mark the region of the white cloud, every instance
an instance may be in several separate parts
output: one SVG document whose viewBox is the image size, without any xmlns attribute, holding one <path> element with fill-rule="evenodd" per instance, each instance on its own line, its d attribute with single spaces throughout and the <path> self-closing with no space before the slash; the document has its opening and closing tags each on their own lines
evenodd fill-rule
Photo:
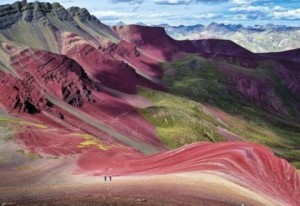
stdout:
<svg viewBox="0 0 300 206">
<path fill-rule="evenodd" d="M 136 4 L 140 4 L 144 2 L 144 0 L 111 0 L 112 3 L 123 3 Z"/>
<path fill-rule="evenodd" d="M 168 17 L 175 16 L 173 14 L 167 13 L 155 13 L 145 16 L 140 16 L 142 17 L 157 18 Z"/>
<path fill-rule="evenodd" d="M 131 12 L 119 12 L 112 10 L 108 10 L 110 11 L 99 11 L 91 12 L 91 14 L 95 16 L 101 20 L 122 20 L 131 19 L 150 18 L 165 18 L 173 16 L 173 14 L 167 13 L 153 13 L 148 15 L 144 14 L 138 14 Z"/>
<path fill-rule="evenodd" d="M 284 11 L 286 9 L 282 8 L 284 7 L 278 6 L 277 5 L 273 7 L 273 11 Z"/>
<path fill-rule="evenodd" d="M 235 12 L 264 12 L 266 13 L 274 11 L 284 11 L 285 9 L 283 7 L 277 6 L 272 7 L 262 6 L 243 5 L 239 7 L 234 7 L 229 9 L 230 11 Z"/>
<path fill-rule="evenodd" d="M 256 2 L 256 0 L 233 0 L 233 3 L 238 4 L 250 4 L 254 2 Z"/>
<path fill-rule="evenodd" d="M 185 5 L 192 3 L 214 3 L 212 4 L 217 3 L 227 2 L 229 0 L 154 0 L 152 1 L 156 4 L 167 5 L 182 5 L 187 4 Z"/>
<path fill-rule="evenodd" d="M 106 11 L 98 11 L 92 12 L 92 15 L 96 16 L 98 18 L 103 21 L 111 21 L 115 22 L 118 21 L 133 22 L 137 22 L 138 20 L 148 22 L 154 22 L 161 21 L 159 22 L 168 21 L 183 21 L 181 20 L 188 21 L 192 21 L 197 23 L 197 22 L 201 20 L 205 20 L 216 19 L 222 17 L 222 15 L 218 13 L 206 13 L 195 15 L 188 15 L 190 14 L 183 15 L 179 15 L 171 13 L 165 12 L 156 12 L 148 14 L 138 14 L 131 12 L 120 12 L 113 10 L 110 10 Z"/>
<path fill-rule="evenodd" d="M 173 5 L 188 4 L 192 2 L 194 0 L 154 0 L 154 3 L 159 4 L 164 4 Z"/>
<path fill-rule="evenodd" d="M 99 11 L 91 12 L 91 14 L 95 16 L 101 20 L 101 19 L 104 20 L 109 20 L 120 19 L 125 18 L 123 19 L 131 18 L 137 16 L 134 13 L 130 12 L 118 12 L 113 10 L 110 10 L 106 11 Z"/>
<path fill-rule="evenodd" d="M 255 6 L 247 5 L 243 5 L 239 7 L 234 7 L 229 9 L 230 11 L 235 12 L 266 12 L 270 11 L 270 8 L 265 6 Z"/>
<path fill-rule="evenodd" d="M 239 19 L 243 20 L 247 18 L 248 19 L 259 19 L 257 18 L 266 19 L 272 19 L 281 20 L 283 19 L 288 20 L 286 19 L 291 20 L 300 19 L 300 8 L 296 9 L 288 9 L 277 5 L 272 7 L 264 6 L 240 5 L 242 6 L 230 8 L 229 11 L 238 13 L 234 16 L 235 19 Z M 241 13 L 244 12 L 244 14 L 238 14 Z"/>
<path fill-rule="evenodd" d="M 295 19 L 300 19 L 300 8 L 296 9 L 295 9 L 283 11 L 275 11 L 271 14 L 274 19 L 288 19 L 292 20 Z"/>
<path fill-rule="evenodd" d="M 193 18 L 196 19 L 212 19 L 217 18 L 222 16 L 222 15 L 214 13 L 207 13 L 209 14 L 204 14 L 190 16 Z"/>
<path fill-rule="evenodd" d="M 249 19 L 248 15 L 244 14 L 238 14 L 234 16 L 233 19 L 238 20 L 249 20 Z"/>
</svg>

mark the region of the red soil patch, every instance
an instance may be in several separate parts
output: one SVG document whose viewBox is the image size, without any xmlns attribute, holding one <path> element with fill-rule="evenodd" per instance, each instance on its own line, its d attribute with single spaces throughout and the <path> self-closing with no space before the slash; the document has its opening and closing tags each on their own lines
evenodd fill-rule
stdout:
<svg viewBox="0 0 300 206">
<path fill-rule="evenodd" d="M 65 39 L 64 45 L 66 45 L 63 51 L 67 56 L 77 61 L 82 66 L 92 79 L 97 80 L 106 86 L 123 92 L 135 93 L 137 85 L 140 85 L 156 89 L 160 89 L 163 87 L 157 82 L 153 82 L 151 78 L 156 78 L 158 82 L 162 75 L 162 71 L 157 61 L 145 55 L 137 49 L 137 47 L 128 42 L 122 41 L 117 44 L 110 43 L 97 47 L 89 42 L 76 35 L 67 35 Z"/>
<path fill-rule="evenodd" d="M 86 149 L 78 147 L 84 139 L 78 135 L 71 135 L 70 132 L 61 130 L 48 130 L 44 131 L 31 129 L 26 129 L 16 135 L 16 139 L 19 144 L 26 148 L 26 150 L 36 154 L 45 154 L 55 156 L 59 156 L 75 154 L 81 153 Z"/>
<path fill-rule="evenodd" d="M 144 119 L 138 111 L 132 107 L 124 100 L 110 95 L 104 92 L 98 92 L 94 93 L 95 103 L 88 103 L 83 106 L 82 110 L 104 123 L 106 125 L 138 141 L 148 143 L 158 148 L 163 152 L 166 148 L 160 141 L 156 134 L 155 130 L 155 126 L 151 125 L 148 121 Z"/>
<path fill-rule="evenodd" d="M 176 41 L 169 37 L 165 32 L 164 28 L 158 27 L 153 27 L 133 25 L 125 25 L 127 26 L 113 27 L 112 28 L 120 37 L 122 39 L 135 45 L 148 55 L 160 61 L 169 61 L 175 59 L 176 56 L 181 56 L 180 52 L 174 43 Z"/>
</svg>

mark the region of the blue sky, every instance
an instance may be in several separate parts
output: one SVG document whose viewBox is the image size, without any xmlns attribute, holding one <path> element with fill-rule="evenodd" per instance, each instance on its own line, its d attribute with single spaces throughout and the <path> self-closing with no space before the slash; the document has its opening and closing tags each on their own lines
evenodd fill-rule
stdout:
<svg viewBox="0 0 300 206">
<path fill-rule="evenodd" d="M 202 24 L 206 25 L 212 22 L 250 25 L 259 24 L 268 24 L 268 23 L 289 25 L 300 26 L 300 0 L 41 0 L 39 1 L 58 2 L 66 7 L 77 6 L 87 8 L 91 13 L 99 18 L 103 22 L 107 24 L 114 24 L 120 21 L 127 23 L 133 23 L 142 22 L 150 25 L 155 24 L 167 23 L 171 25 L 185 25 Z M 0 0 L 1 4 L 10 3 L 14 2 L 14 0 Z"/>
</svg>

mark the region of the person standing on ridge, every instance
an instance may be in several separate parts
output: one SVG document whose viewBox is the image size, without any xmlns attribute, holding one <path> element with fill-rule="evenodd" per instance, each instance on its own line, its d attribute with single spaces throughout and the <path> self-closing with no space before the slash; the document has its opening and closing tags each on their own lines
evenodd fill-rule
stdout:
<svg viewBox="0 0 300 206">
<path fill-rule="evenodd" d="M 112 176 L 109 176 L 109 180 L 112 181 Z"/>
<path fill-rule="evenodd" d="M 107 178 L 105 175 L 104 177 L 105 183 L 107 179 Z"/>
</svg>

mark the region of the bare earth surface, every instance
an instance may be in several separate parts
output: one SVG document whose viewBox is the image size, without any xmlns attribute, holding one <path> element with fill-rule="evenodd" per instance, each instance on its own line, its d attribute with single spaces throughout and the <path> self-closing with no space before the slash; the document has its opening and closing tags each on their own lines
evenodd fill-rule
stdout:
<svg viewBox="0 0 300 206">
<path fill-rule="evenodd" d="M 113 177 L 112 181 L 104 182 L 103 177 L 79 177 L 66 184 L 50 185 L 44 185 L 32 187 L 4 187 L 0 188 L 1 198 L 1 202 L 6 203 L 14 203 L 18 205 L 75 205 L 93 205 L 97 204 L 110 205 L 218 205 L 222 206 L 233 205 L 273 205 L 284 205 L 279 202 L 238 185 L 225 179 L 218 175 L 205 173 L 182 173 L 174 175 L 140 176 L 118 177 Z"/>
</svg>

